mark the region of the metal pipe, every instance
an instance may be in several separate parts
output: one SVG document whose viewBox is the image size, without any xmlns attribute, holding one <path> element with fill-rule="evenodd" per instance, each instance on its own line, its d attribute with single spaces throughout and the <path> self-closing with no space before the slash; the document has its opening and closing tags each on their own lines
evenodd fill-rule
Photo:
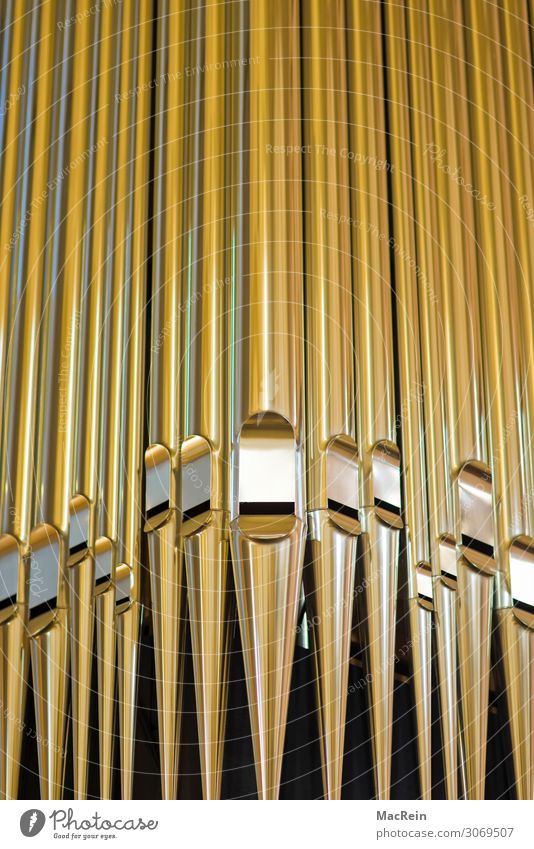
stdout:
<svg viewBox="0 0 534 849">
<path fill-rule="evenodd" d="M 47 204 L 40 203 L 35 209 L 16 246 L 19 284 L 15 289 L 17 301 L 7 342 L 6 390 L 2 420 L 4 424 L 0 452 L 0 479 L 2 483 L 0 548 L 0 651 L 2 662 L 0 673 L 0 700 L 3 706 L 0 737 L 3 741 L 0 772 L 0 798 L 17 798 L 18 793 L 23 727 L 20 720 L 25 710 L 29 667 L 27 576 L 27 557 L 34 497 L 32 470 L 36 415 L 39 324 L 41 313 L 43 250 Z M 33 131 L 34 112 L 30 104 L 25 112 L 26 122 L 20 137 L 28 147 L 27 156 L 34 158 L 31 170 L 23 157 L 30 188 L 20 215 L 26 206 L 32 209 L 31 200 L 46 190 L 50 126 L 49 107 L 51 97 L 54 35 L 52 3 L 44 3 L 39 18 L 39 59 L 32 76 L 36 115 L 40 116 Z M 5 23 L 9 35 L 10 6 Z M 7 46 L 2 58 L 8 68 Z"/>
<path fill-rule="evenodd" d="M 348 148 L 344 22 L 344 3 L 340 0 L 309 3 L 303 8 L 303 135 L 304 227 L 306 251 L 306 283 L 305 287 L 307 400 L 307 505 L 310 557 L 304 572 L 308 617 L 311 622 L 314 647 L 324 792 L 326 799 L 341 799 L 341 794 L 357 539 L 359 534 L 359 460 L 355 439 L 355 401 L 350 233 L 347 223 L 350 213 L 348 162 L 339 152 Z"/>
<path fill-rule="evenodd" d="M 249 57 L 247 101 L 249 122 L 244 133 L 248 162 L 235 193 L 244 192 L 242 200 L 232 204 L 232 213 L 242 201 L 244 219 L 236 244 L 236 270 L 232 296 L 234 315 L 232 380 L 235 386 L 231 435 L 232 495 L 231 548 L 246 675 L 259 798 L 278 798 L 304 550 L 305 532 L 303 468 L 303 346 L 300 160 L 278 155 L 270 146 L 285 145 L 294 149 L 300 147 L 299 88 L 298 3 L 277 1 L 270 4 L 252 4 L 248 9 L 248 43 L 242 56 Z M 243 156 L 238 148 L 233 156 Z"/>
<path fill-rule="evenodd" d="M 388 109 L 392 165 L 391 182 L 392 245 L 395 288 L 400 417 L 405 551 L 407 562 L 408 607 L 416 708 L 420 787 L 422 798 L 431 798 L 431 644 L 433 604 L 430 558 L 423 409 L 423 389 L 419 319 L 419 281 L 418 262 L 421 245 L 416 242 L 415 220 L 416 208 L 422 199 L 414 180 L 409 139 L 411 123 L 408 65 L 407 10 L 406 3 L 394 4 L 388 3 L 386 9 L 386 50 L 388 66 Z"/>
<path fill-rule="evenodd" d="M 78 341 L 81 278 L 67 279 L 63 266 L 68 186 L 64 171 L 71 152 L 77 148 L 77 136 L 68 120 L 68 107 L 73 61 L 74 39 L 66 29 L 57 40 L 55 103 L 52 119 L 54 123 L 50 173 L 55 174 L 54 187 L 48 198 L 47 220 L 54 222 L 48 238 L 44 274 L 39 383 L 39 421 L 36 437 L 35 485 L 36 489 L 35 511 L 30 539 L 31 555 L 29 574 L 29 616 L 30 644 L 38 746 L 41 798 L 61 799 L 63 785 L 69 664 L 69 649 L 67 627 L 67 590 L 66 573 L 68 552 L 69 510 L 73 467 L 75 374 Z M 55 7 L 56 17 L 72 13 L 71 3 Z"/>
<path fill-rule="evenodd" d="M 177 794 L 178 750 L 180 737 L 186 602 L 181 539 L 181 506 L 179 472 L 179 448 L 182 431 L 180 394 L 182 363 L 181 348 L 181 315 L 184 308 L 183 228 L 184 86 L 181 77 L 185 63 L 185 13 L 174 0 L 165 1 L 157 20 L 157 75 L 159 80 L 169 80 L 157 88 L 154 193 L 154 246 L 152 307 L 152 342 L 150 356 L 149 434 L 150 444 L 145 454 L 146 484 L 146 531 L 148 535 L 161 766 L 163 799 L 175 799 Z"/>
<path fill-rule="evenodd" d="M 350 140 L 351 225 L 353 268 L 353 306 L 357 388 L 356 429 L 362 464 L 360 494 L 362 533 L 360 542 L 358 579 L 364 592 L 359 593 L 358 628 L 364 648 L 369 685 L 376 796 L 384 800 L 390 797 L 396 611 L 399 541 L 401 527 L 400 454 L 396 444 L 392 298 L 390 274 L 387 170 L 360 164 L 359 158 L 372 151 L 378 162 L 388 165 L 384 92 L 385 87 L 381 14 L 378 4 L 357 4 L 347 3 L 347 38 Z"/>
<path fill-rule="evenodd" d="M 198 75 L 199 90 L 197 96 L 198 121 L 190 122 L 195 126 L 188 166 L 191 177 L 188 194 L 188 219 L 185 233 L 190 251 L 187 269 L 188 279 L 183 339 L 184 360 L 183 401 L 184 440 L 181 450 L 182 496 L 182 524 L 189 606 L 203 791 L 204 798 L 220 798 L 226 710 L 230 639 L 233 633 L 234 604 L 230 586 L 231 566 L 229 556 L 229 413 L 231 405 L 229 327 L 230 278 L 227 273 L 229 253 L 225 225 L 225 125 L 229 71 Z M 225 3 L 217 2 L 206 8 L 199 24 L 201 39 L 197 55 L 200 66 L 223 65 L 227 50 Z"/>
<path fill-rule="evenodd" d="M 122 216 L 122 206 L 118 204 L 119 172 L 118 132 L 121 96 L 122 10 L 106 3 L 102 11 L 97 130 L 99 139 L 108 139 L 108 143 L 98 149 L 96 162 L 92 262 L 91 277 L 96 303 L 101 292 L 100 367 L 96 375 L 106 389 L 99 397 L 99 435 L 98 446 L 94 536 L 95 586 L 94 610 L 96 639 L 100 796 L 104 799 L 111 799 L 112 786 L 114 701 L 116 679 L 115 586 L 113 581 L 118 533 L 120 402 L 124 322 L 123 313 L 122 280 L 115 276 L 123 244 L 116 241 L 117 216 Z"/>
<path fill-rule="evenodd" d="M 130 179 L 126 201 L 125 230 L 118 236 L 125 240 L 123 275 L 120 279 L 125 289 L 125 349 L 123 353 L 121 407 L 121 442 L 119 533 L 117 549 L 116 586 L 117 675 L 118 681 L 122 799 L 132 799 L 133 788 L 139 635 L 143 608 L 140 549 L 142 528 L 140 504 L 142 487 L 144 378 L 147 274 L 148 174 L 152 22 L 149 10 L 145 6 L 133 12 L 130 24 L 131 28 L 135 89 L 135 119 L 132 127 L 126 128 L 130 142 L 126 161 Z"/>
<path fill-rule="evenodd" d="M 87 794 L 89 731 L 89 717 L 93 652 L 94 616 L 93 598 L 95 578 L 94 549 L 94 512 L 99 431 L 99 415 L 101 299 L 100 287 L 93 287 L 90 276 L 92 243 L 92 214 L 95 146 L 107 145 L 108 139 L 100 139 L 95 143 L 95 100 L 98 77 L 95 65 L 99 52 L 100 17 L 98 13 L 82 20 L 77 24 L 74 45 L 76 59 L 72 79 L 71 131 L 70 158 L 76 165 L 69 174 L 63 275 L 67 281 L 75 280 L 81 289 L 79 323 L 79 354 L 76 366 L 73 466 L 71 491 L 67 573 L 71 670 L 71 707 L 72 713 L 74 797 L 85 800 Z"/>
</svg>

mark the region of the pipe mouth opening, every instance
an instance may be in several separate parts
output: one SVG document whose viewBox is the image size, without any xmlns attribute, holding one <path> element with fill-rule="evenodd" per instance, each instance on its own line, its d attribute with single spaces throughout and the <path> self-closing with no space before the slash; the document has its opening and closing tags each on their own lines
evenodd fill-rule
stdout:
<svg viewBox="0 0 534 849">
<path fill-rule="evenodd" d="M 46 613 L 55 614 L 58 603 L 59 587 L 63 542 L 58 531 L 53 526 L 44 524 L 34 529 L 30 536 L 29 568 L 26 586 L 30 621 L 36 619 Z"/>
<path fill-rule="evenodd" d="M 534 628 L 534 539 L 524 536 L 520 536 L 513 539 L 509 552 L 510 589 L 515 616 L 522 622 L 530 628 Z"/>
<path fill-rule="evenodd" d="M 294 430 L 289 422 L 277 413 L 257 413 L 244 423 L 239 434 L 237 458 L 237 481 L 238 527 L 251 537 L 269 538 L 283 536 L 292 531 L 297 523 L 296 506 L 297 478 L 297 447 Z"/>
<path fill-rule="evenodd" d="M 433 581 L 432 570 L 430 564 L 425 562 L 417 564 L 416 569 L 416 586 L 419 604 L 428 610 L 434 610 L 433 595 Z"/>
<path fill-rule="evenodd" d="M 74 565 L 85 557 L 89 550 L 90 544 L 91 530 L 90 526 L 91 516 L 90 506 L 88 500 L 82 495 L 77 495 L 70 501 L 70 508 L 68 546 L 68 559 L 69 565 Z"/>
<path fill-rule="evenodd" d="M 491 473 L 489 467 L 478 461 L 470 461 L 462 466 L 457 477 L 459 496 L 460 518 L 460 540 L 462 554 L 471 564 L 482 571 L 494 573 L 496 569 L 496 565 L 494 557 L 494 532 Z"/>
<path fill-rule="evenodd" d="M 204 438 L 197 435 L 186 437 L 182 445 L 181 452 L 181 491 L 182 521 L 184 525 L 184 533 L 190 534 L 208 522 L 211 516 L 212 460 L 212 452 L 210 443 Z"/>
<path fill-rule="evenodd" d="M 150 532 L 166 521 L 173 504 L 172 476 L 173 472 L 171 456 L 167 448 L 161 445 L 154 445 L 149 447 L 145 453 L 145 531 Z"/>
<path fill-rule="evenodd" d="M 451 589 L 457 589 L 457 549 L 455 540 L 452 536 L 444 535 L 439 539 L 438 546 L 440 579 Z"/>
<path fill-rule="evenodd" d="M 371 461 L 372 467 L 374 498 L 374 507 L 383 520 L 398 527 L 401 520 L 402 499 L 401 494 L 401 458 L 399 449 L 395 444 L 385 441 L 380 441 L 373 447 Z"/>
<path fill-rule="evenodd" d="M 133 599 L 134 581 L 134 577 L 132 569 L 126 564 L 122 563 L 116 567 L 114 579 L 115 591 L 115 603 L 120 612 L 129 607 Z"/>
<path fill-rule="evenodd" d="M 334 437 L 329 443 L 326 452 L 326 485 L 327 507 L 330 518 L 344 530 L 354 534 L 360 532 L 359 499 L 359 456 L 355 442 L 349 437 L 342 435 Z"/>
<path fill-rule="evenodd" d="M 100 594 L 110 588 L 112 580 L 114 555 L 113 545 L 110 539 L 106 537 L 100 537 L 95 544 L 95 594 Z"/>
</svg>

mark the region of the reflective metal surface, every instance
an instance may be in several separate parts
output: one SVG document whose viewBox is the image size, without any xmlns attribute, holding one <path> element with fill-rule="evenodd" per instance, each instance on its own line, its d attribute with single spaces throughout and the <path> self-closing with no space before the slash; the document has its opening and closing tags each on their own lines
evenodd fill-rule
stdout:
<svg viewBox="0 0 534 849">
<path fill-rule="evenodd" d="M 528 0 L 470 3 L 412 0 L 229 0 L 144 3 L 5 0 L 0 11 L 0 793 L 2 798 L 304 798 L 534 798 L 534 245 L 532 5 Z"/>
</svg>

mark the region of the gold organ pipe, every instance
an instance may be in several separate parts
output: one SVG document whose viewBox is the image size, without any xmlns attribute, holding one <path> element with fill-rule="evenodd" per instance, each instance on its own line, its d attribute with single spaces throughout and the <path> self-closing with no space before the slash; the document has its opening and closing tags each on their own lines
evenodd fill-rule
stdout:
<svg viewBox="0 0 534 849">
<path fill-rule="evenodd" d="M 411 72 L 409 79 L 411 111 L 413 178 L 417 259 L 422 273 L 418 282 L 420 322 L 422 387 L 420 393 L 424 400 L 427 461 L 425 469 L 428 482 L 430 549 L 432 564 L 439 563 L 439 545 L 443 536 L 453 535 L 455 530 L 453 505 L 449 471 L 450 465 L 446 435 L 451 428 L 447 418 L 448 410 L 442 399 L 445 389 L 445 363 L 440 266 L 441 254 L 438 238 L 438 200 L 436 175 L 425 149 L 432 141 L 435 133 L 432 98 L 430 32 L 428 14 L 420 10 L 414 0 L 408 0 L 407 19 L 409 30 L 409 57 Z"/>
<path fill-rule="evenodd" d="M 0 401 L 3 405 L 5 387 L 6 363 L 9 335 L 10 300 L 13 296 L 11 278 L 14 251 L 18 243 L 16 224 L 16 201 L 20 175 L 17 164 L 22 162 L 19 158 L 19 151 L 22 109 L 14 108 L 6 110 L 4 106 L 0 125 L 1 131 L 1 142 L 0 175 L 2 190 L 2 205 L 0 217 L 0 249 L 1 253 L 0 268 Z M 36 14 L 21 14 L 15 11 L 13 22 L 6 35 L 3 82 L 2 91 L 13 96 L 24 87 L 24 68 L 27 63 L 26 54 L 30 48 L 33 21 Z"/>
<path fill-rule="evenodd" d="M 356 157 L 372 151 L 377 161 L 387 164 L 381 15 L 379 5 L 372 3 L 352 4 L 347 4 L 347 22 L 350 140 L 351 224 L 353 269 L 354 330 L 356 353 L 357 398 L 357 432 L 362 461 L 360 558 L 363 568 L 358 576 L 365 588 L 359 612 L 361 638 L 365 647 L 369 684 L 376 795 L 381 800 L 390 796 L 396 608 L 399 542 L 401 528 L 400 455 L 396 444 L 392 301 L 390 274 L 387 170 L 360 164 Z"/>
<path fill-rule="evenodd" d="M 116 638 L 114 622 L 115 604 L 115 587 L 112 579 L 116 553 L 118 472 L 120 457 L 117 445 L 120 422 L 119 415 L 120 371 L 122 364 L 122 334 L 123 330 L 122 303 L 114 277 L 115 261 L 115 225 L 117 190 L 117 165 L 118 157 L 116 140 L 119 116 L 120 74 L 121 36 L 121 12 L 113 6 L 105 4 L 101 13 L 98 104 L 96 121 L 98 142 L 107 141 L 97 149 L 96 158 L 91 266 L 91 287 L 94 300 L 94 321 L 100 316 L 100 342 L 95 354 L 100 362 L 93 365 L 94 375 L 106 389 L 99 394 L 98 454 L 95 458 L 97 495 L 94 507 L 95 615 L 99 745 L 100 796 L 104 799 L 111 799 L 116 651 Z"/>
<path fill-rule="evenodd" d="M 105 307 L 106 323 L 104 329 L 103 372 L 107 390 L 103 412 L 103 433 L 100 462 L 100 507 L 98 517 L 98 537 L 96 545 L 96 558 L 111 575 L 112 585 L 103 596 L 97 598 L 97 654 L 99 670 L 99 704 L 101 793 L 107 798 L 111 792 L 113 731 L 113 702 L 116 680 L 121 682 L 115 652 L 118 648 L 117 619 L 111 607 L 124 599 L 129 591 L 129 567 L 119 573 L 120 506 L 123 499 L 125 448 L 122 438 L 125 349 L 129 341 L 127 310 L 127 295 L 129 290 L 132 222 L 135 120 L 137 97 L 132 93 L 136 81 L 135 43 L 136 35 L 134 11 L 129 5 L 118 9 L 120 36 L 120 70 L 116 77 L 118 89 L 115 93 L 119 105 L 117 121 L 113 136 L 116 148 L 116 157 L 111 164 L 110 226 L 113 230 L 113 239 L 107 249 L 113 251 L 107 278 L 109 289 Z M 128 738 L 122 742 L 121 754 L 127 759 L 134 745 L 122 716 L 120 727 Z M 127 796 L 130 791 L 131 777 L 130 772 L 123 777 Z"/>
<path fill-rule="evenodd" d="M 486 376 L 486 402 L 490 425 L 490 442 L 496 524 L 500 567 L 509 579 L 510 546 L 514 537 L 525 532 L 521 497 L 524 490 L 520 418 L 521 412 L 520 383 L 522 355 L 519 335 L 510 331 L 519 324 L 519 285 L 509 285 L 509 281 L 516 280 L 514 247 L 504 222 L 513 221 L 505 175 L 494 166 L 495 153 L 503 165 L 508 163 L 507 136 L 502 88 L 503 71 L 500 51 L 495 52 L 490 42 L 499 36 L 499 16 L 496 8 L 476 22 L 468 15 L 467 22 L 473 25 L 468 42 L 468 56 L 472 62 L 469 75 L 474 141 L 472 148 L 475 178 L 479 179 L 489 203 L 475 203 L 478 250 L 478 272 L 483 321 L 483 333 L 493 343 L 484 346 Z M 488 79 L 485 62 L 491 57 L 495 74 Z"/>
<path fill-rule="evenodd" d="M 132 22 L 125 9 L 121 7 L 118 11 L 117 25 L 119 30 L 120 54 L 115 77 L 117 88 L 114 94 L 119 106 L 113 131 L 116 159 L 111 162 L 111 196 L 109 202 L 111 221 L 114 231 L 112 265 L 107 273 L 110 289 L 104 312 L 106 320 L 103 360 L 104 373 L 108 382 L 108 390 L 104 397 L 102 451 L 99 480 L 100 493 L 98 523 L 99 535 L 110 540 L 116 550 L 118 537 L 119 513 L 122 491 L 120 485 L 122 363 L 126 341 L 125 321 L 124 317 L 128 260 L 129 232 L 127 214 L 133 198 L 131 151 L 131 137 L 135 130 L 135 113 L 136 97 L 131 94 L 135 80 L 135 64 L 133 60 L 133 45 Z"/>
<path fill-rule="evenodd" d="M 135 118 L 128 156 L 128 168 L 132 181 L 129 187 L 134 194 L 128 198 L 128 213 L 121 237 L 126 241 L 126 251 L 123 284 L 126 288 L 125 319 L 125 346 L 123 370 L 121 438 L 121 499 L 116 576 L 117 675 L 118 679 L 122 799 L 132 799 L 135 744 L 135 727 L 139 639 L 142 611 L 141 578 L 141 495 L 143 456 L 143 427 L 146 287 L 147 269 L 147 197 L 150 107 L 150 87 L 152 22 L 148 8 L 143 6 L 136 11 L 131 21 L 134 50 L 133 62 L 135 70 Z"/>
<path fill-rule="evenodd" d="M 519 569 L 525 571 L 534 551 L 531 541 L 523 536 L 527 530 L 522 511 L 522 495 L 526 488 L 522 478 L 521 409 L 519 382 L 521 371 L 520 341 L 513 329 L 519 324 L 518 287 L 511 282 L 516 279 L 514 248 L 504 222 L 513 221 L 503 173 L 495 167 L 495 154 L 504 166 L 507 161 L 505 118 L 502 91 L 502 56 L 493 46 L 499 39 L 499 17 L 497 7 L 487 9 L 485 15 L 475 17 L 466 9 L 468 74 L 472 136 L 473 175 L 481 194 L 475 206 L 477 245 L 477 263 L 482 319 L 481 332 L 487 341 L 484 347 L 486 402 L 489 425 L 490 462 L 493 480 L 493 509 L 495 529 L 495 550 L 499 569 L 496 602 L 500 619 L 508 615 L 502 611 L 510 606 L 510 575 L 520 562 Z M 470 792 L 473 798 L 484 798 L 485 732 L 484 728 L 480 773 L 470 777 L 477 793 Z M 504 676 L 508 679 L 513 667 L 509 664 Z M 492 67 L 492 75 L 488 78 L 487 67 Z"/>
<path fill-rule="evenodd" d="M 431 100 L 423 82 L 425 98 L 420 106 L 422 118 L 429 115 L 413 153 L 423 186 L 428 186 L 429 194 L 420 193 L 420 202 L 430 204 L 432 219 L 422 226 L 423 266 L 430 286 L 421 299 L 421 321 L 425 391 L 425 415 L 431 559 L 434 576 L 434 601 L 436 608 L 436 646 L 441 715 L 441 727 L 447 799 L 458 799 L 458 751 L 459 747 L 456 630 L 456 558 L 455 551 L 458 519 L 452 478 L 458 466 L 458 410 L 462 409 L 462 419 L 472 416 L 477 407 L 477 387 L 475 380 L 480 370 L 473 369 L 461 379 L 455 380 L 457 365 L 454 355 L 453 338 L 461 349 L 458 360 L 471 363 L 476 355 L 470 347 L 475 336 L 468 324 L 474 318 L 464 306 L 474 283 L 465 273 L 461 210 L 460 189 L 436 163 L 440 151 L 449 150 L 458 159 L 460 147 L 456 124 L 461 115 L 461 100 L 455 96 L 456 75 L 462 78 L 455 65 L 460 29 L 451 18 L 450 4 L 439 1 L 434 14 L 428 17 L 429 62 L 417 76 L 431 79 Z M 454 320 L 459 330 L 449 333 L 449 323 Z M 455 397 L 464 391 L 461 401 Z"/>
<path fill-rule="evenodd" d="M 311 558 L 304 571 L 309 618 L 314 622 L 313 635 L 318 693 L 319 727 L 322 753 L 324 794 L 327 799 L 341 799 L 343 760 L 357 536 L 359 532 L 359 460 L 355 440 L 355 413 L 350 234 L 346 221 L 350 214 L 349 162 L 337 153 L 348 147 L 344 21 L 344 0 L 314 1 L 303 8 L 303 119 L 306 270 L 306 355 L 308 383 L 307 404 L 307 503 Z"/>
<path fill-rule="evenodd" d="M 277 1 L 270 4 L 249 5 L 248 68 L 248 185 L 241 183 L 240 191 L 245 191 L 242 254 L 238 255 L 233 300 L 236 324 L 232 377 L 235 387 L 232 434 L 232 525 L 231 544 L 246 675 L 259 798 L 278 798 L 305 541 L 303 467 L 303 346 L 300 163 L 298 155 L 289 159 L 273 150 L 278 145 L 300 148 L 298 3 Z"/>
<path fill-rule="evenodd" d="M 94 623 L 93 608 L 93 590 L 95 578 L 95 565 L 93 556 L 98 436 L 98 410 L 100 319 L 101 292 L 91 285 L 90 277 L 92 180 L 94 155 L 87 159 L 87 152 L 95 148 L 94 129 L 95 90 L 98 77 L 93 63 L 98 53 L 100 16 L 93 15 L 82 20 L 77 27 L 74 45 L 76 59 L 73 68 L 70 118 L 71 126 L 70 158 L 74 162 L 83 161 L 83 166 L 72 169 L 68 179 L 68 191 L 65 244 L 64 274 L 66 281 L 74 280 L 81 290 L 80 311 L 76 318 L 79 325 L 79 359 L 75 376 L 74 457 L 71 495 L 67 569 L 71 674 L 71 700 L 73 741 L 74 793 L 76 799 L 86 799 L 87 791 L 90 705 Z M 98 140 L 98 144 L 107 144 L 107 140 Z"/>
<path fill-rule="evenodd" d="M 457 674 L 454 583 L 450 576 L 440 579 L 448 563 L 455 560 L 456 524 L 447 435 L 452 428 L 448 418 L 449 409 L 444 400 L 446 392 L 446 342 L 443 319 L 444 309 L 441 272 L 449 273 L 448 259 L 437 235 L 440 231 L 439 216 L 445 214 L 439 205 L 436 173 L 428 153 L 442 127 L 435 127 L 431 68 L 433 55 L 430 45 L 431 27 L 428 14 L 422 11 L 410 0 L 407 19 L 410 35 L 410 78 L 412 123 L 416 245 L 418 265 L 422 271 L 419 276 L 419 319 L 423 386 L 422 391 L 425 435 L 430 557 L 433 575 L 425 576 L 424 580 L 430 580 L 435 576 L 432 593 L 437 614 L 436 622 L 442 736 L 447 794 L 448 798 L 457 798 L 458 744 L 457 701 L 456 686 Z M 450 24 L 440 45 L 450 48 Z M 441 104 L 438 100 L 435 108 L 438 115 Z M 444 58 L 439 56 L 440 63 L 445 64 Z"/>
<path fill-rule="evenodd" d="M 69 506 L 72 479 L 75 424 L 74 410 L 81 285 L 80 277 L 67 278 L 64 262 L 68 184 L 62 177 L 64 164 L 83 147 L 82 131 L 68 122 L 68 105 L 71 88 L 74 50 L 82 45 L 85 35 L 83 28 L 72 37 L 66 30 L 57 40 L 56 66 L 58 77 L 55 92 L 57 99 L 53 113 L 53 141 L 50 173 L 56 175 L 54 187 L 48 198 L 47 218 L 55 221 L 54 228 L 48 237 L 46 263 L 44 274 L 43 313 L 41 327 L 39 422 L 36 436 L 37 456 L 35 465 L 36 506 L 30 538 L 31 554 L 29 576 L 30 645 L 35 707 L 41 795 L 45 799 L 58 799 L 62 794 L 65 750 L 69 659 L 66 569 L 68 556 Z M 56 16 L 61 18 L 71 10 L 70 4 L 55 7 Z"/>
<path fill-rule="evenodd" d="M 270 3 L 159 0 L 155 17 L 147 4 L 106 2 L 89 11 L 80 0 L 46 0 L 34 5 L 5 0 L 0 9 L 0 559 L 0 798 L 18 798 L 28 680 L 32 678 L 41 797 L 62 798 L 72 718 L 74 797 L 88 798 L 92 670 L 96 660 L 101 798 L 112 798 L 116 688 L 123 799 L 134 797 L 141 624 L 153 633 L 162 798 L 178 797 L 187 629 L 189 617 L 203 797 L 221 798 L 232 637 L 239 620 L 259 799 L 279 798 L 297 623 L 307 607 L 314 659 L 324 798 L 341 799 L 347 702 L 351 638 L 365 665 L 376 798 L 391 798 L 396 639 L 406 638 L 413 670 L 420 797 L 431 799 L 431 668 L 434 630 L 446 797 L 484 798 L 490 686 L 506 695 L 517 798 L 534 800 L 534 252 L 532 0 L 485 2 L 393 0 L 274 0 Z M 492 676 L 490 648 L 499 661 Z"/>
<path fill-rule="evenodd" d="M 196 695 L 203 793 L 207 799 L 220 797 L 227 694 L 229 647 L 233 624 L 232 597 L 229 583 L 231 566 L 229 558 L 229 414 L 231 399 L 229 383 L 230 348 L 228 335 L 229 287 L 225 219 L 225 156 L 226 84 L 225 73 L 199 75 L 200 89 L 197 93 L 198 123 L 190 137 L 192 144 L 189 166 L 193 178 L 188 193 L 191 215 L 186 233 L 190 250 L 184 319 L 184 440 L 181 453 L 182 483 L 182 521 Z M 216 2 L 205 9 L 200 22 L 202 33 L 200 65 L 222 63 L 227 53 L 225 2 Z"/>
<path fill-rule="evenodd" d="M 419 280 L 415 269 L 418 256 L 414 224 L 415 216 L 410 141 L 410 125 L 406 3 L 387 3 L 386 17 L 390 131 L 392 166 L 391 176 L 394 265 L 399 364 L 400 431 L 401 435 L 409 616 L 411 636 L 419 757 L 420 794 L 426 799 L 431 797 L 431 644 L 433 601 L 430 561 L 423 411 L 423 391 L 419 318 Z"/>
<path fill-rule="evenodd" d="M 531 231 L 533 226 L 528 207 L 533 181 L 533 168 L 529 152 L 529 135 L 534 129 L 534 123 L 528 101 L 532 96 L 532 84 L 530 72 L 531 60 L 529 37 L 528 7 L 526 2 L 520 2 L 518 8 L 503 0 L 500 13 L 501 30 L 504 34 L 502 51 L 504 75 L 507 85 L 503 86 L 506 114 L 509 178 L 508 188 L 513 217 L 513 247 L 516 253 L 518 279 L 517 283 L 522 333 L 520 352 L 522 356 L 522 365 L 525 425 L 524 455 L 522 459 L 527 480 L 531 486 L 534 474 L 534 443 L 528 436 L 534 432 L 534 336 L 532 326 L 532 313 L 534 298 L 534 244 Z M 532 529 L 534 525 L 534 496 L 530 489 L 524 493 L 523 511 Z"/>
<path fill-rule="evenodd" d="M 503 124 L 507 128 L 506 141 L 507 148 L 506 171 L 502 176 L 502 190 L 510 205 L 509 212 L 512 232 L 508 232 L 508 239 L 516 260 L 515 283 L 516 312 L 512 317 L 508 335 L 516 337 L 515 327 L 518 320 L 520 329 L 520 344 L 517 352 L 521 358 L 516 376 L 518 397 L 517 420 L 525 423 L 521 428 L 521 454 L 518 460 L 523 469 L 521 499 L 521 519 L 514 522 L 513 531 L 520 531 L 522 536 L 511 541 L 507 580 L 513 608 L 505 607 L 498 612 L 505 686 L 507 695 L 517 798 L 533 800 L 534 796 L 534 616 L 534 580 L 532 540 L 534 533 L 533 486 L 534 419 L 534 331 L 532 318 L 534 259 L 534 246 L 526 206 L 532 193 L 533 177 L 529 143 L 534 125 L 529 104 L 532 98 L 531 59 L 527 2 L 513 5 L 504 0 L 500 4 L 499 31 L 504 34 L 502 52 L 503 78 L 508 85 L 501 87 L 504 103 Z"/>
<path fill-rule="evenodd" d="M 157 88 L 156 103 L 154 249 L 152 304 L 152 342 L 150 354 L 149 445 L 145 455 L 147 524 L 151 585 L 163 799 L 175 799 L 177 794 L 178 749 L 180 736 L 186 601 L 180 533 L 179 441 L 181 432 L 180 368 L 181 313 L 183 309 L 182 223 L 184 123 L 183 86 L 180 75 L 185 64 L 184 14 L 176 0 L 168 0 L 162 7 L 157 23 L 158 55 L 157 75 L 160 80 L 168 73 L 170 82 Z"/>
<path fill-rule="evenodd" d="M 47 204 L 40 204 L 35 210 L 28 226 L 27 243 L 20 269 L 25 271 L 25 281 L 22 286 L 10 336 L 6 380 L 6 402 L 3 416 L 5 423 L 1 453 L 1 478 L 5 483 L 2 500 L 0 547 L 2 553 L 0 590 L 2 601 L 0 632 L 2 667 L 0 671 L 0 700 L 3 705 L 1 738 L 3 747 L 0 780 L 0 798 L 17 798 L 18 790 L 23 727 L 18 718 L 24 714 L 29 663 L 29 648 L 27 634 L 27 618 L 28 612 L 26 579 L 28 546 L 34 498 L 32 467 L 36 417 L 39 323 L 41 314 L 43 250 Z M 34 133 L 34 146 L 28 145 L 33 157 L 29 198 L 36 198 L 45 190 L 48 168 L 48 147 L 50 139 L 50 109 L 54 47 L 54 28 L 53 5 L 51 1 L 42 5 L 39 22 L 39 57 L 36 76 L 37 81 L 35 113 L 38 117 Z M 9 7 L 6 11 L 6 28 L 10 11 Z M 7 56 L 4 52 L 3 61 L 7 64 Z"/>
<path fill-rule="evenodd" d="M 433 72 L 438 84 L 434 86 L 435 103 L 441 120 L 436 122 L 436 143 L 428 144 L 425 151 L 435 164 L 439 194 L 449 201 L 450 213 L 440 218 L 440 237 L 447 246 L 442 262 L 444 317 L 446 337 L 446 396 L 450 422 L 449 449 L 456 515 L 456 538 L 461 554 L 456 568 L 445 544 L 440 548 L 441 579 L 436 585 L 440 626 L 438 630 L 438 660 L 440 667 L 442 712 L 448 707 L 456 689 L 454 681 L 455 645 L 449 638 L 456 617 L 466 754 L 467 794 L 479 793 L 484 770 L 489 662 L 489 639 L 492 559 L 482 556 L 494 545 L 489 506 L 491 495 L 491 476 L 487 463 L 481 358 L 480 322 L 477 286 L 473 203 L 456 174 L 461 174 L 466 186 L 472 185 L 469 143 L 465 131 L 469 124 L 467 105 L 461 11 L 459 3 L 444 9 L 444 20 L 430 18 L 432 44 L 449 46 L 442 64 L 433 50 Z M 449 712 L 449 764 L 453 759 L 452 744 L 454 717 Z M 459 592 L 457 609 L 451 604 L 451 592 L 457 587 Z M 449 155 L 456 168 L 442 160 Z M 453 776 L 448 783 L 455 790 Z"/>
</svg>

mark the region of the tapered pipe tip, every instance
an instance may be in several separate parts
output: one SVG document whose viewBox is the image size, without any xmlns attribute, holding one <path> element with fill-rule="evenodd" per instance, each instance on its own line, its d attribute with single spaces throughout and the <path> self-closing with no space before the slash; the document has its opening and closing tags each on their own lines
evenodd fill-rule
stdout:
<svg viewBox="0 0 534 849">
<path fill-rule="evenodd" d="M 494 578 L 469 565 L 462 557 L 458 564 L 458 603 L 457 616 L 458 638 L 458 652 L 461 688 L 461 706 L 466 764 L 467 796 L 469 800 L 484 799 L 485 789 L 486 755 L 490 667 L 492 601 Z"/>
<path fill-rule="evenodd" d="M 305 566 L 304 579 L 308 608 L 312 629 L 316 674 L 324 792 L 326 799 L 336 800 L 341 798 L 345 729 L 352 623 L 352 605 L 358 537 L 342 530 L 330 519 L 328 511 L 314 511 L 309 516 L 311 561 Z"/>
<path fill-rule="evenodd" d="M 242 641 L 259 799 L 278 799 L 285 734 L 303 564 L 305 532 L 304 524 L 296 519 L 292 533 L 278 539 L 257 541 L 244 535 L 237 526 L 232 529 L 232 551 L 237 602 Z"/>
</svg>

